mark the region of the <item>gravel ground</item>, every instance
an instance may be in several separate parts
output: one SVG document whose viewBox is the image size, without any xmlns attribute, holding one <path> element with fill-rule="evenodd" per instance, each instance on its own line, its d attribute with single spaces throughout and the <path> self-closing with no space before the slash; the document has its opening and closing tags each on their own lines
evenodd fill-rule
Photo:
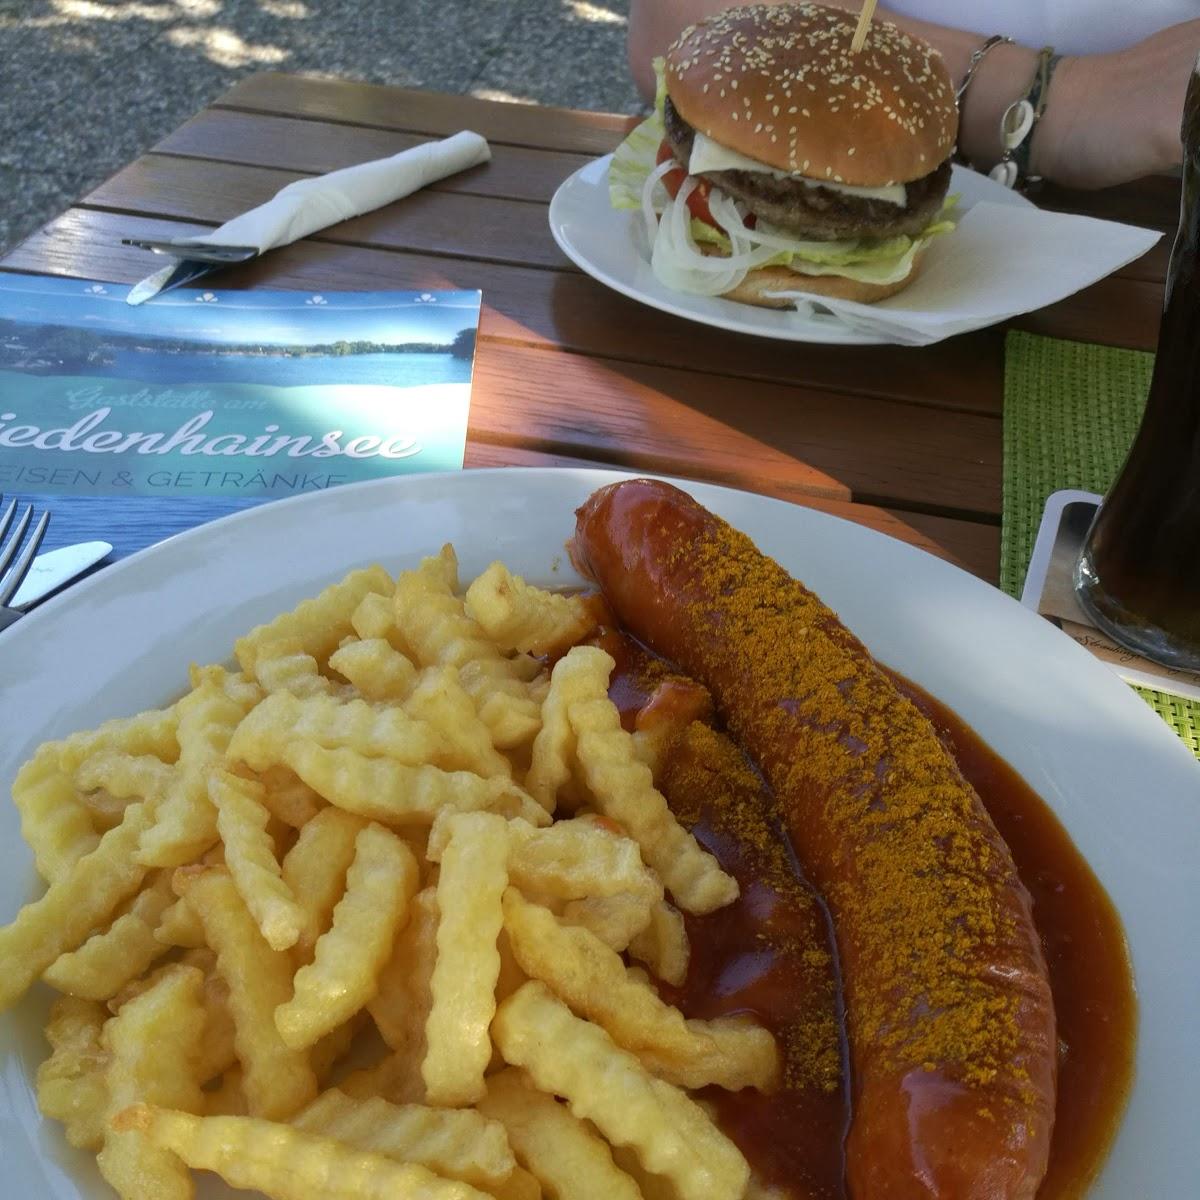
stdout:
<svg viewBox="0 0 1200 1200">
<path fill-rule="evenodd" d="M 477 95 L 496 99 L 622 112 L 636 112 L 640 103 L 625 68 L 626 0 L 187 0 L 0 0 L 0 254 L 159 140 L 246 74 L 264 70 L 299 72 Z"/>
</svg>

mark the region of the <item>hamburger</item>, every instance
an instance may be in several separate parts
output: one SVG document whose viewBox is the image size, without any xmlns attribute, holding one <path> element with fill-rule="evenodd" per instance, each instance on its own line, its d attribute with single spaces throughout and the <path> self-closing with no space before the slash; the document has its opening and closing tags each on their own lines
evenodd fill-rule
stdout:
<svg viewBox="0 0 1200 1200">
<path fill-rule="evenodd" d="M 872 22 L 860 52 L 850 49 L 856 21 L 842 10 L 806 3 L 732 8 L 685 30 L 658 65 L 660 85 L 655 114 L 616 152 L 612 176 L 614 204 L 631 208 L 631 166 L 636 159 L 655 273 L 668 286 L 770 307 L 791 307 L 794 300 L 773 293 L 801 291 L 871 303 L 898 292 L 913 280 L 929 238 L 953 227 L 943 216 L 959 117 L 952 83 L 938 51 L 887 22 Z M 658 142 L 650 162 L 650 139 Z"/>
</svg>

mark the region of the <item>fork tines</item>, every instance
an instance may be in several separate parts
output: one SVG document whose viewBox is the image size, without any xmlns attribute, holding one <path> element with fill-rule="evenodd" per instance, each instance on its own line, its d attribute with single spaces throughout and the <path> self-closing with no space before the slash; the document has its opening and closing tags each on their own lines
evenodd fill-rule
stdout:
<svg viewBox="0 0 1200 1200">
<path fill-rule="evenodd" d="M 0 517 L 0 607 L 7 606 L 23 582 L 44 537 L 50 518 L 49 511 L 43 513 L 26 542 L 24 550 L 17 556 L 33 517 L 33 505 L 28 505 L 17 521 L 15 531 L 9 539 L 5 541 L 17 512 L 17 502 L 14 498 Z"/>
</svg>

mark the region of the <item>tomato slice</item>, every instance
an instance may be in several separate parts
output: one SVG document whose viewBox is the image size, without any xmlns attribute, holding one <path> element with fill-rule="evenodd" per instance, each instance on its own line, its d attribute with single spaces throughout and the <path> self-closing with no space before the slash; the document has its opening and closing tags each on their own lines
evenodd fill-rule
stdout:
<svg viewBox="0 0 1200 1200">
<path fill-rule="evenodd" d="M 705 179 L 696 177 L 697 186 L 689 195 L 687 202 L 690 213 L 695 218 L 722 232 L 721 228 L 712 216 L 708 202 L 708 197 L 711 191 L 711 184 Z M 677 165 L 676 169 L 668 172 L 662 177 L 662 181 L 672 199 L 676 196 L 688 174 L 683 165 Z M 660 144 L 656 158 L 656 166 L 675 158 L 674 153 L 668 141 L 664 139 Z M 748 228 L 755 228 L 755 217 L 751 213 L 743 220 Z"/>
</svg>

